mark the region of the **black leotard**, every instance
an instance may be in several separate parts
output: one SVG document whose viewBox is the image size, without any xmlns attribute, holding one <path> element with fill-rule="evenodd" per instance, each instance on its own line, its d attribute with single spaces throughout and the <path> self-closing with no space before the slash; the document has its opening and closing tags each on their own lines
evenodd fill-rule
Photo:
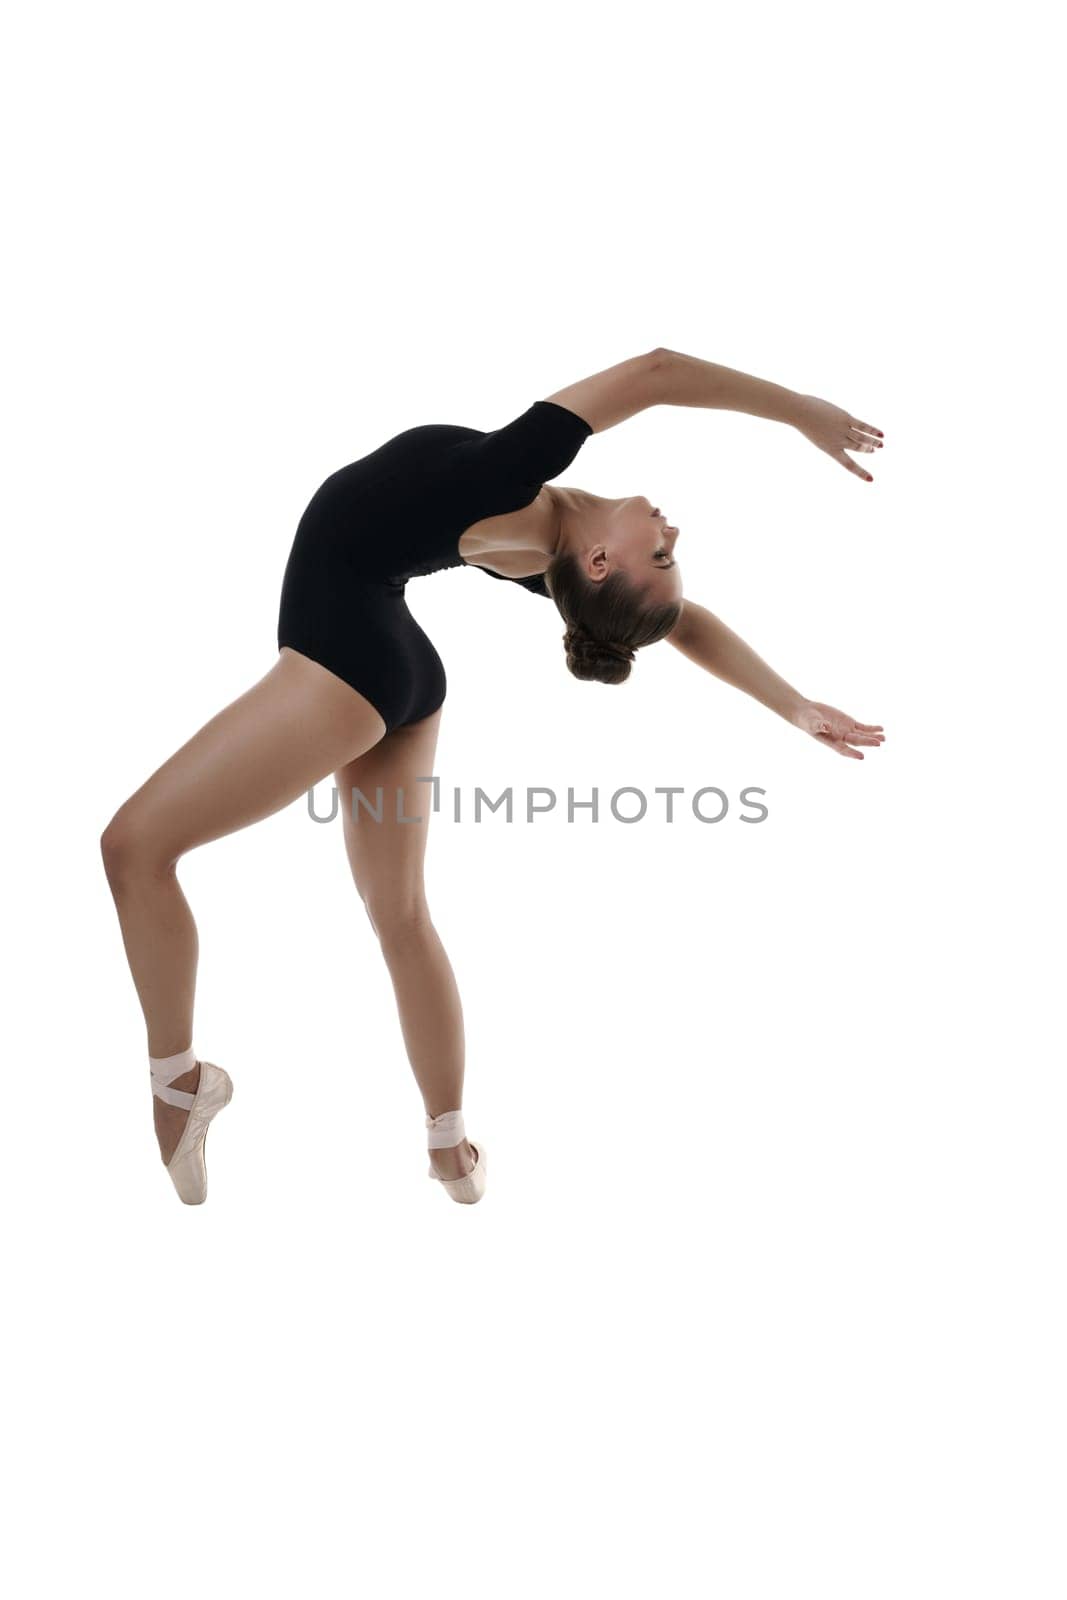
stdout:
<svg viewBox="0 0 1067 1600">
<path fill-rule="evenodd" d="M 554 401 L 540 400 L 505 426 L 488 433 L 457 425 L 429 424 L 406 429 L 364 457 L 332 473 L 316 491 L 299 521 L 283 578 L 277 636 L 279 648 L 286 645 L 316 661 L 364 695 L 383 717 L 387 731 L 430 715 L 445 699 L 446 675 L 436 650 L 408 609 L 404 595 L 407 579 L 467 563 L 456 548 L 463 532 L 482 519 L 519 510 L 533 501 L 543 484 L 565 470 L 593 430 L 583 419 Z M 542 575 L 509 580 L 548 598 Z"/>
</svg>

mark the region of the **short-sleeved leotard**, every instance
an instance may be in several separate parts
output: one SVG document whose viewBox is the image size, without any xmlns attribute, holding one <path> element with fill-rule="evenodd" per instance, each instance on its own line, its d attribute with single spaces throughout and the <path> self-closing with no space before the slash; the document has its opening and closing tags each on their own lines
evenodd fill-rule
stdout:
<svg viewBox="0 0 1067 1600">
<path fill-rule="evenodd" d="M 581 417 L 553 401 L 539 400 L 508 424 L 489 433 L 458 425 L 428 424 L 406 429 L 360 459 L 331 474 L 314 493 L 298 524 L 282 582 L 277 640 L 323 665 L 366 697 L 383 718 L 388 731 L 431 715 L 445 699 L 446 674 L 438 653 L 408 609 L 405 597 L 407 579 L 466 564 L 457 547 L 462 533 L 482 519 L 519 510 L 534 501 L 544 483 L 564 471 L 593 430 Z M 507 580 L 548 598 L 543 576 Z M 479 566 L 492 577 L 505 577 Z"/>
</svg>

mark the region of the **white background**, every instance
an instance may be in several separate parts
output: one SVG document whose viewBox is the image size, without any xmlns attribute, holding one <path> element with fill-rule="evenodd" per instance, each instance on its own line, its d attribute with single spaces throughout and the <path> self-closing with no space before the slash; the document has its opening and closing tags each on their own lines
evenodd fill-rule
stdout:
<svg viewBox="0 0 1067 1600">
<path fill-rule="evenodd" d="M 20 1600 L 106 1588 L 113 1596 L 670 1594 L 742 1600 L 1063 1596 L 1063 1083 L 1059 1005 L 1062 452 L 1058 76 L 1039 8 L 738 6 L 214 4 L 34 5 L 7 17 L 4 68 L 4 256 L 5 1124 L 7 1562 Z M 663 406 L 589 440 L 562 480 L 610 496 L 647 493 L 678 524 L 685 591 L 717 612 L 803 692 L 887 729 L 884 748 L 847 762 L 663 647 L 643 653 L 625 689 L 579 684 L 565 672 L 558 617 L 546 602 L 461 569 L 412 584 L 408 597 L 450 674 L 437 766 L 444 789 L 598 788 L 718 785 L 736 802 L 722 824 L 676 821 L 433 821 L 427 870 L 431 905 L 463 990 L 468 1040 L 466 1126 L 491 1152 L 486 1200 L 461 1209 L 427 1180 L 422 1107 L 401 1045 L 388 978 L 345 865 L 339 825 L 315 826 L 302 804 L 186 858 L 179 873 L 200 927 L 197 1051 L 232 1072 L 236 1098 L 209 1138 L 209 1203 L 183 1208 L 158 1162 L 141 1019 L 98 851 L 99 833 L 120 803 L 194 730 L 270 668 L 281 574 L 300 512 L 323 477 L 401 429 L 428 420 L 496 428 L 537 399 L 658 343 L 826 397 L 885 431 L 868 486 L 785 427 L 741 415 Z M 767 790 L 767 823 L 742 825 L 735 798 L 746 784 Z"/>
</svg>

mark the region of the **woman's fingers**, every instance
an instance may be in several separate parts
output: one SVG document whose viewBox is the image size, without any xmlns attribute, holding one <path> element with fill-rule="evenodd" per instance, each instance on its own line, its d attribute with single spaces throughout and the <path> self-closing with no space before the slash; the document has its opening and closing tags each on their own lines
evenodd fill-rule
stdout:
<svg viewBox="0 0 1067 1600">
<path fill-rule="evenodd" d="M 853 749 L 842 740 L 827 734 L 817 734 L 816 738 L 842 755 L 862 760 L 864 758 L 861 752 Z"/>
<path fill-rule="evenodd" d="M 845 449 L 843 448 L 833 457 L 845 466 L 852 472 L 866 481 L 873 481 L 871 474 L 857 464 L 845 453 Z"/>
<path fill-rule="evenodd" d="M 851 422 L 851 426 L 873 435 L 880 439 L 884 438 L 882 431 L 852 417 Z"/>
<path fill-rule="evenodd" d="M 861 724 L 843 712 L 831 707 L 822 707 L 812 704 L 810 709 L 813 714 L 807 720 L 807 729 L 817 741 L 827 745 L 841 755 L 854 759 L 864 759 L 860 746 L 879 749 L 885 737 L 882 725 Z"/>
</svg>

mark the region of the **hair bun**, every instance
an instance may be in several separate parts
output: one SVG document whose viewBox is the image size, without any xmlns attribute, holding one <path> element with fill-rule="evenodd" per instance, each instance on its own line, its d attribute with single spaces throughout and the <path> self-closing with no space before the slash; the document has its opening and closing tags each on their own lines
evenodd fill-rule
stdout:
<svg viewBox="0 0 1067 1600">
<path fill-rule="evenodd" d="M 571 624 L 567 628 L 564 637 L 568 669 L 581 679 L 611 683 L 622 683 L 629 675 L 635 652 L 625 644 L 597 639 L 580 626 Z"/>
</svg>

